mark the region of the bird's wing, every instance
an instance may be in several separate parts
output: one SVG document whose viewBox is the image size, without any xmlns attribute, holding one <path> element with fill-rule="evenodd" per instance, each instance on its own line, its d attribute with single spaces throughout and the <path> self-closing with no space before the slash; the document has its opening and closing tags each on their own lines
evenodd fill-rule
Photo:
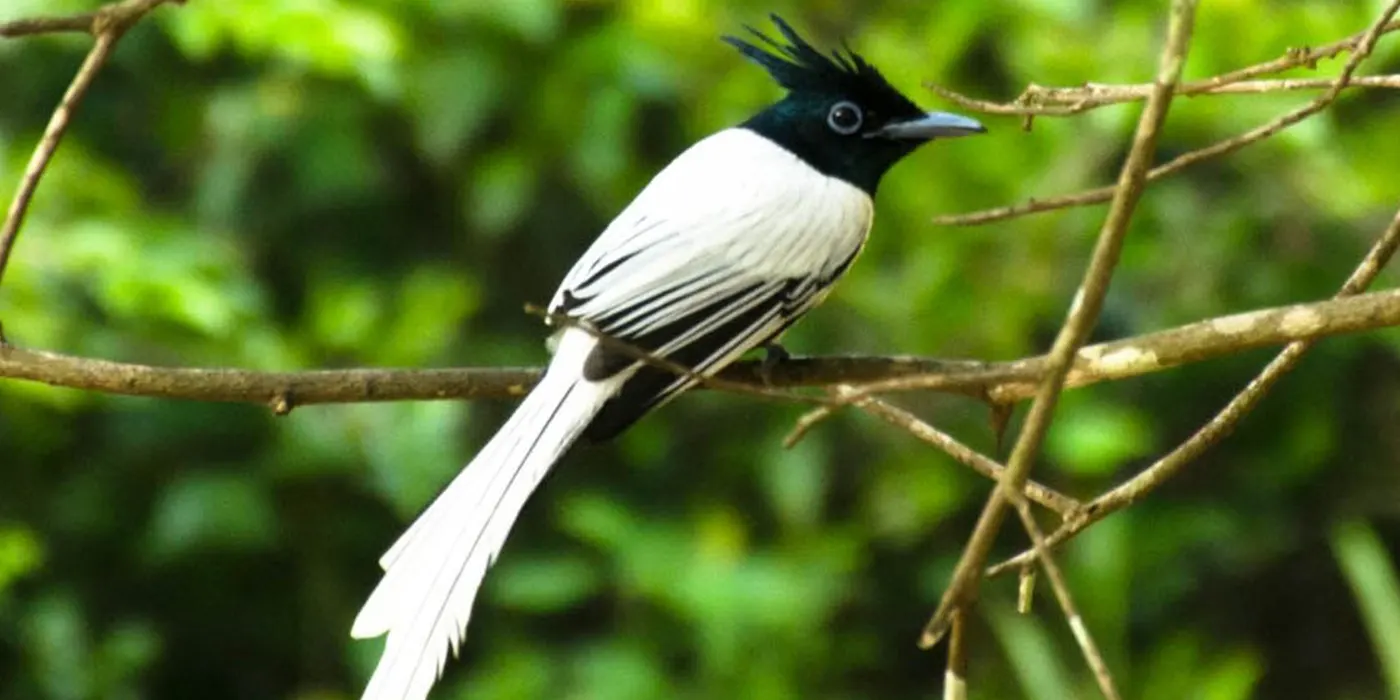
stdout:
<svg viewBox="0 0 1400 700">
<path fill-rule="evenodd" d="M 580 258 L 555 295 L 551 310 L 585 321 L 607 336 L 674 361 L 703 375 L 714 373 L 755 346 L 769 340 L 817 302 L 858 253 L 871 223 L 872 204 L 868 195 L 848 183 L 821 174 L 784 149 L 745 129 L 730 129 L 698 143 L 663 170 Z M 602 344 L 589 368 L 595 380 L 636 365 L 635 358 Z M 635 398 L 631 412 L 638 413 L 689 386 L 691 381 L 673 376 Z"/>
</svg>

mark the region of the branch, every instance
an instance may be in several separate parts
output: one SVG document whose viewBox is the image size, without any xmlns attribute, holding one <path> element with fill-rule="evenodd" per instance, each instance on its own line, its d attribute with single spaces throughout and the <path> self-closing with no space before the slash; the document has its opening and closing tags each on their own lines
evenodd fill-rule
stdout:
<svg viewBox="0 0 1400 700">
<path fill-rule="evenodd" d="M 1208 422 L 1187 440 L 1126 483 L 1099 497 L 1047 538 L 1047 545 L 1054 547 L 1072 538 L 1093 524 L 1135 502 L 1160 486 L 1232 432 L 1235 426 L 1249 413 L 1280 378 L 1295 367 L 1305 352 L 1315 343 L 1316 339 L 1304 339 L 1291 343 L 1267 365 L 1265 369 Z M 1364 259 L 1338 292 L 1337 299 L 1356 296 L 1372 282 L 1400 246 L 1400 210 Z M 987 570 L 986 575 L 995 576 L 1020 567 L 1035 559 L 1035 551 L 1028 550 Z M 1387 14 L 1393 14 L 1400 5 L 1400 0 L 1395 1 Z"/>
<path fill-rule="evenodd" d="M 1268 93 L 1331 89 L 1341 81 L 1335 78 L 1295 78 L 1291 79 L 1256 80 L 1216 84 L 1214 78 L 1185 85 L 1178 94 L 1187 97 L 1216 95 L 1264 94 Z M 1078 105 L 1089 99 L 1094 107 L 1142 101 L 1151 89 L 1151 85 L 1124 85 L 1091 83 L 1079 88 L 1042 88 L 1034 86 L 1046 95 L 1043 99 L 1053 102 L 1069 102 Z M 1344 88 L 1400 89 L 1400 75 L 1387 74 L 1354 77 L 1345 83 Z"/>
<path fill-rule="evenodd" d="M 1352 76 L 1362 60 L 1369 55 L 1379 34 L 1372 31 L 1378 29 L 1383 31 L 1390 27 L 1400 28 L 1400 23 L 1389 23 L 1366 31 L 1339 77 L 1330 83 L 1328 91 L 1302 107 L 1246 132 L 1203 148 L 1189 152 L 1151 169 L 1147 174 L 1147 181 L 1155 181 L 1208 159 L 1226 155 L 1274 135 L 1295 124 L 1320 112 L 1334 102 L 1342 90 L 1352 83 Z M 969 213 L 934 217 L 933 222 L 938 225 L 976 225 L 1038 213 L 1105 202 L 1112 198 L 1118 186 L 1110 185 L 1072 194 L 1043 199 L 1032 199 L 1020 204 L 1000 207 Z M 1247 75 L 1250 68 L 1230 75 Z"/>
<path fill-rule="evenodd" d="M 936 84 L 925 83 L 926 88 L 964 108 L 987 113 L 1033 117 L 1074 115 L 1109 105 L 1146 100 L 1152 90 L 1152 84 L 1122 85 L 1088 83 L 1078 87 L 1048 87 L 1031 83 L 1013 102 L 1001 103 L 973 98 Z M 1180 96 L 1246 94 L 1331 88 L 1338 80 L 1324 79 L 1252 80 L 1258 77 L 1301 67 L 1315 68 L 1318 62 L 1356 49 L 1368 35 L 1369 27 L 1347 38 L 1311 49 L 1290 48 L 1280 58 L 1209 78 L 1180 84 L 1175 93 Z M 1400 75 L 1354 77 L 1344 86 L 1400 89 Z M 1400 22 L 1390 22 L 1383 26 L 1378 36 L 1400 29 Z"/>
<path fill-rule="evenodd" d="M 1021 493 L 1011 492 L 1008 496 L 1033 544 L 1033 549 L 1051 582 L 1052 590 L 1086 662 L 1093 674 L 1103 696 L 1108 700 L 1120 700 L 1121 696 L 1117 689 L 1115 681 L 1074 600 L 1062 571 L 1050 553 L 1044 534 L 1035 520 L 1027 502 Z"/>
<path fill-rule="evenodd" d="M 1076 115 L 1102 107 L 1145 100 L 1152 88 L 1152 84 L 1123 84 L 1089 83 L 1076 87 L 1048 87 L 1032 84 L 1012 103 L 1000 103 L 974 98 L 933 83 L 925 83 L 926 88 L 964 108 L 985 113 L 1031 117 Z M 1182 85 L 1177 94 L 1184 97 L 1274 93 L 1329 89 L 1339 81 L 1334 78 L 1307 78 L 1256 80 L 1216 84 L 1214 78 Z M 1400 75 L 1386 74 L 1354 77 L 1345 84 L 1347 88 L 1400 89 Z"/>
<path fill-rule="evenodd" d="M 522 397 L 541 374 L 542 368 L 358 369 L 270 372 L 222 368 L 179 368 L 123 363 L 20 348 L 0 342 L 0 378 L 37 382 L 60 387 L 124 395 L 186 400 L 278 404 L 285 400 L 289 407 L 317 404 L 415 400 L 472 400 Z M 1121 379 L 1232 354 L 1242 350 L 1400 325 L 1400 289 L 1267 309 L 1206 320 L 1171 329 L 1081 348 L 1065 381 L 1068 388 Z M 791 358 L 767 370 L 767 386 L 778 388 L 855 385 L 854 390 L 831 406 L 819 407 L 799 422 L 803 430 L 830 415 L 837 406 L 887 391 L 934 390 L 1009 402 L 1028 398 L 1045 370 L 1047 356 L 995 363 L 902 356 L 824 356 Z M 756 386 L 766 385 L 761 362 L 739 362 L 719 374 L 720 379 Z"/>
<path fill-rule="evenodd" d="M 991 493 L 953 574 L 953 580 L 923 632 L 919 644 L 926 648 L 934 644 L 946 633 L 954 609 L 966 608 L 975 600 L 983 567 L 1004 518 L 1008 495 L 1021 491 L 1047 432 L 1063 384 L 1078 350 L 1096 323 L 1133 212 L 1147 181 L 1146 173 L 1161 125 L 1171 104 L 1174 87 L 1179 80 L 1194 22 L 1195 0 L 1173 0 L 1167 38 L 1161 56 L 1155 90 L 1147 102 L 1140 119 L 1132 147 L 1125 160 L 1110 210 L 1101 230 L 1090 264 L 1050 353 L 1047 370 L 996 489 Z"/>
<path fill-rule="evenodd" d="M 0 37 L 7 38 L 49 33 L 73 32 L 92 33 L 93 24 L 96 18 L 97 13 L 81 13 L 81 14 L 53 17 L 26 18 L 0 23 Z"/>
<path fill-rule="evenodd" d="M 166 2 L 184 0 L 126 0 L 104 6 L 94 13 L 63 17 L 20 20 L 0 25 L 0 36 L 10 37 L 49 32 L 85 30 L 93 34 L 96 40 L 53 114 L 21 177 L 20 184 L 0 228 L 0 281 L 3 275 L 28 208 L 41 178 L 58 147 L 76 109 L 99 71 L 109 58 L 117 42 L 127 29 L 153 9 Z"/>
<path fill-rule="evenodd" d="M 915 437 L 937 447 L 953 458 L 989 479 L 998 480 L 1004 470 L 1003 466 L 960 442 L 909 412 L 892 405 L 876 397 L 867 396 L 859 400 L 858 406 L 866 412 L 908 432 Z M 1067 520 L 1079 512 L 1084 506 L 1078 501 L 1032 480 L 1026 480 L 1023 491 L 1025 497 L 1057 513 L 1062 519 Z M 839 398 L 852 390 L 845 386 L 837 386 L 834 391 Z"/>
<path fill-rule="evenodd" d="M 1353 332 L 1400 325 L 1400 289 L 1323 301 L 1272 308 L 1210 319 L 1167 330 L 1081 348 L 1065 380 L 1065 388 L 1077 388 L 1105 381 L 1119 380 L 1262 347 Z M 843 392 L 833 405 L 819 406 L 800 418 L 787 441 L 792 443 L 844 406 L 880 393 L 916 390 L 938 390 L 988 399 L 995 405 L 1005 405 L 1032 397 L 1050 359 L 1045 355 L 1008 362 L 986 363 L 945 361 L 947 369 L 920 374 L 913 369 L 923 364 L 940 362 L 906 357 L 901 364 L 889 366 L 890 375 Z M 814 384 L 851 381 L 849 377 L 880 372 L 879 362 L 902 358 L 807 358 L 803 379 L 812 379 Z M 846 365 L 832 382 L 822 382 L 821 364 L 842 360 Z"/>
<path fill-rule="evenodd" d="M 539 368 L 494 368 L 398 370 L 386 369 L 317 370 L 298 372 L 265 372 L 231 369 L 162 367 L 114 362 L 0 345 L 0 376 L 69 388 L 130 396 L 208 401 L 277 404 L 285 401 L 289 407 L 313 404 L 408 400 L 501 398 L 523 396 L 539 378 Z"/>
<path fill-rule="evenodd" d="M 1064 384 L 1068 389 L 1140 375 L 1262 347 L 1370 329 L 1400 325 L 1400 289 L 1316 302 L 1291 305 L 1219 317 L 1141 336 L 1084 347 L 1078 353 Z M 980 390 L 995 403 L 1010 403 L 1032 397 L 1036 388 L 1034 381 L 1043 375 L 1048 359 L 1047 355 L 999 364 L 982 373 L 913 375 L 860 386 L 861 394 L 898 390 L 955 388 L 968 393 Z M 1001 374 L 997 379 L 972 386 L 958 385 L 957 380 L 979 379 L 994 371 Z"/>
<path fill-rule="evenodd" d="M 952 618 L 949 650 L 946 665 L 943 693 L 944 700 L 968 700 L 967 679 L 968 654 L 966 648 L 966 629 L 965 615 L 960 611 L 956 611 Z"/>
</svg>

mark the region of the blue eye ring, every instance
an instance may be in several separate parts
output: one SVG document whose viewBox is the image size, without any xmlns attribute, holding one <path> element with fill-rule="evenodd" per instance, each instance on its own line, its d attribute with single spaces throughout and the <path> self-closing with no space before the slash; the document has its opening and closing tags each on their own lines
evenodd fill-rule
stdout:
<svg viewBox="0 0 1400 700">
<path fill-rule="evenodd" d="M 834 104 L 828 113 L 827 124 L 835 132 L 842 135 L 851 135 L 857 133 L 863 125 L 864 116 L 860 107 L 852 102 L 844 100 Z"/>
</svg>

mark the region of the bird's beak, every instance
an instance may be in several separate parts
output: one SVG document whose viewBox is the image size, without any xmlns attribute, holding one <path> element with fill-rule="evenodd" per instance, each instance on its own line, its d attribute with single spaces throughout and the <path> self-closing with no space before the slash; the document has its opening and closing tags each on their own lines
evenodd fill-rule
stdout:
<svg viewBox="0 0 1400 700">
<path fill-rule="evenodd" d="M 986 132 L 985 126 L 973 119 L 955 114 L 943 112 L 930 112 L 922 116 L 907 120 L 890 123 L 868 135 L 898 140 L 929 140 L 935 138 L 950 138 Z"/>
</svg>

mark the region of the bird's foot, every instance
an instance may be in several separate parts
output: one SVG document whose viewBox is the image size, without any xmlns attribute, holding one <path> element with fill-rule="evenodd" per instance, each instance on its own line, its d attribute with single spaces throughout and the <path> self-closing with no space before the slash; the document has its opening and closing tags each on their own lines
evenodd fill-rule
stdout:
<svg viewBox="0 0 1400 700">
<path fill-rule="evenodd" d="M 782 364 L 791 358 L 791 354 L 780 344 L 776 342 L 769 342 L 761 345 L 764 355 L 759 366 L 759 374 L 765 385 L 771 385 L 774 371 Z"/>
</svg>

